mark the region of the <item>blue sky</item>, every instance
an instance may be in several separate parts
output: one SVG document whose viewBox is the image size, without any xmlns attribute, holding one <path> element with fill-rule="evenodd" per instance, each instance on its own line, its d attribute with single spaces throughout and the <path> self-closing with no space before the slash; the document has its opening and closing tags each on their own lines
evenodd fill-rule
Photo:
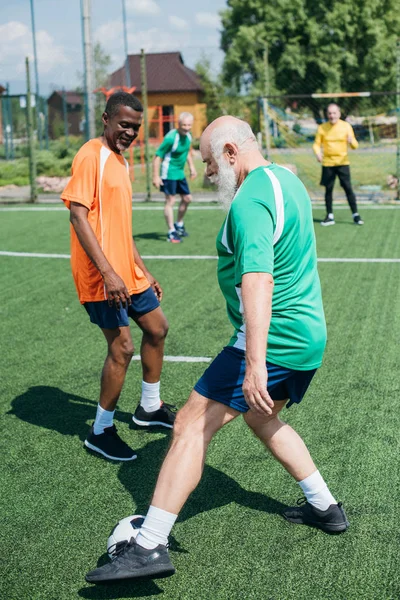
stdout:
<svg viewBox="0 0 400 600">
<path fill-rule="evenodd" d="M 219 49 L 220 29 L 219 10 L 226 8 L 226 0 L 203 0 L 198 3 L 191 0 L 126 0 L 127 13 L 129 53 L 138 53 L 142 47 L 147 51 L 181 51 L 186 65 L 192 67 L 203 54 L 210 58 L 214 72 L 218 72 L 224 54 Z M 78 83 L 77 73 L 83 70 L 80 6 L 80 0 L 34 0 L 40 92 L 46 96 L 55 88 L 73 89 Z M 10 83 L 10 93 L 23 93 L 25 89 L 25 56 L 33 56 L 29 0 L 13 0 L 0 5 L 0 84 Z M 94 41 L 99 41 L 112 59 L 112 70 L 123 65 L 124 51 L 122 27 L 122 0 L 92 0 L 92 35 Z"/>
</svg>

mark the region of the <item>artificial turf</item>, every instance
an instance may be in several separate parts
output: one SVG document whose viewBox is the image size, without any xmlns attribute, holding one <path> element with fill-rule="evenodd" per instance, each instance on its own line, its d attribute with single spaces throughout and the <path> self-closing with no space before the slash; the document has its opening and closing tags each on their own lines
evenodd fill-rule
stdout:
<svg viewBox="0 0 400 600">
<path fill-rule="evenodd" d="M 140 363 L 132 362 L 117 411 L 116 423 L 122 437 L 138 450 L 138 460 L 115 465 L 85 452 L 82 444 L 95 412 L 105 347 L 100 331 L 90 324 L 76 297 L 67 259 L 0 256 L 2 299 L 0 313 L 2 339 L 0 404 L 2 419 L 0 597 L 9 600 L 69 600 L 73 598 L 161 598 L 168 600 L 395 600 L 400 598 L 398 503 L 399 481 L 398 340 L 400 336 L 400 314 L 398 307 L 400 263 L 319 263 L 329 337 L 325 360 L 302 404 L 286 411 L 285 417 L 304 438 L 334 495 L 344 503 L 352 527 L 341 537 L 286 523 L 279 513 L 301 495 L 299 488 L 251 434 L 240 417 L 220 432 L 211 444 L 202 482 L 188 501 L 173 531 L 171 558 L 178 571 L 173 578 L 97 587 L 85 584 L 84 574 L 104 558 L 107 535 L 120 517 L 145 512 L 170 434 L 135 429 L 130 419 L 140 393 Z M 148 260 L 148 266 L 164 287 L 163 308 L 171 324 L 165 352 L 169 355 L 214 357 L 232 333 L 215 277 L 216 260 Z M 336 211 L 337 226 L 323 229 L 317 222 L 324 214 L 315 209 L 318 252 L 321 258 L 400 258 L 400 210 L 363 210 L 364 227 L 353 226 L 348 210 Z M 166 244 L 162 210 L 134 210 L 133 219 L 137 245 L 144 255 L 215 255 L 214 239 L 223 217 L 219 210 L 190 210 L 186 223 L 191 236 L 181 245 Z M 64 254 L 69 252 L 68 211 L 0 212 L 0 250 Z M 205 365 L 196 363 L 165 363 L 161 391 L 164 400 L 181 407 Z M 133 325 L 133 339 L 138 348 L 141 337 Z"/>
</svg>

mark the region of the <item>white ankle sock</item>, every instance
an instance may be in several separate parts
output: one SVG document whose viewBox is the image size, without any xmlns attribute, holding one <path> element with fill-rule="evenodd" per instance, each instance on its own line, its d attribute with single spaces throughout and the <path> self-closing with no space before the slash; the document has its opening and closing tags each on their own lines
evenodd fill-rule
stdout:
<svg viewBox="0 0 400 600">
<path fill-rule="evenodd" d="M 327 510 L 331 504 L 338 504 L 330 492 L 324 480 L 318 470 L 309 476 L 301 481 L 298 482 L 305 495 L 308 502 L 315 507 L 323 511 Z"/>
<path fill-rule="evenodd" d="M 104 429 L 113 426 L 113 420 L 115 411 L 108 411 L 104 409 L 98 404 L 95 421 L 93 427 L 94 434 L 97 435 L 104 433 Z"/>
<path fill-rule="evenodd" d="M 170 234 L 171 233 L 175 232 L 175 228 L 171 228 L 173 229 L 169 229 L 168 233 Z"/>
<path fill-rule="evenodd" d="M 184 221 L 179 221 L 176 223 L 179 227 L 183 227 L 184 225 Z"/>
<path fill-rule="evenodd" d="M 160 394 L 160 382 L 154 383 L 149 383 L 142 381 L 142 393 L 140 403 L 143 409 L 147 412 L 153 412 L 159 409 L 161 405 Z"/>
<path fill-rule="evenodd" d="M 334 214 L 333 213 L 329 213 L 328 216 L 329 217 L 327 218 L 334 219 Z"/>
<path fill-rule="evenodd" d="M 136 539 L 137 544 L 148 549 L 152 549 L 160 544 L 167 545 L 168 541 L 168 537 L 175 522 L 178 515 L 173 514 L 159 508 L 152 506 L 150 506 L 142 526 Z"/>
</svg>

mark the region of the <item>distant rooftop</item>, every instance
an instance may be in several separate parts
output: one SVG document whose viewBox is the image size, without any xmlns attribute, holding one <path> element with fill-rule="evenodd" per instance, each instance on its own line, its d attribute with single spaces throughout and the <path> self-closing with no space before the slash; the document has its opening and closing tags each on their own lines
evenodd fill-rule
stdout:
<svg viewBox="0 0 400 600">
<path fill-rule="evenodd" d="M 185 66 L 180 52 L 165 52 L 163 53 L 152 53 L 146 54 L 147 91 L 150 93 L 161 92 L 199 92 L 203 91 L 203 87 L 199 77 L 195 71 Z M 136 87 L 136 92 L 141 92 L 141 78 L 140 57 L 139 53 L 134 55 L 129 55 L 129 67 L 130 71 L 131 85 Z M 125 66 L 110 74 L 109 86 L 121 86 L 126 85 L 125 72 Z"/>
</svg>

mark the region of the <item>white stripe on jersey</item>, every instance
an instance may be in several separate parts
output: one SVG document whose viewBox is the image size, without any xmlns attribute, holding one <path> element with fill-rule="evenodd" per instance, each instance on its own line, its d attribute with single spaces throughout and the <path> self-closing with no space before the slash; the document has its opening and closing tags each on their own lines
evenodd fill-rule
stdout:
<svg viewBox="0 0 400 600">
<path fill-rule="evenodd" d="M 168 171 L 172 153 L 176 151 L 177 147 L 178 147 L 180 136 L 178 131 L 176 131 L 175 138 L 172 146 L 171 151 L 166 154 L 162 163 L 161 174 L 161 179 L 168 179 Z"/>
</svg>

